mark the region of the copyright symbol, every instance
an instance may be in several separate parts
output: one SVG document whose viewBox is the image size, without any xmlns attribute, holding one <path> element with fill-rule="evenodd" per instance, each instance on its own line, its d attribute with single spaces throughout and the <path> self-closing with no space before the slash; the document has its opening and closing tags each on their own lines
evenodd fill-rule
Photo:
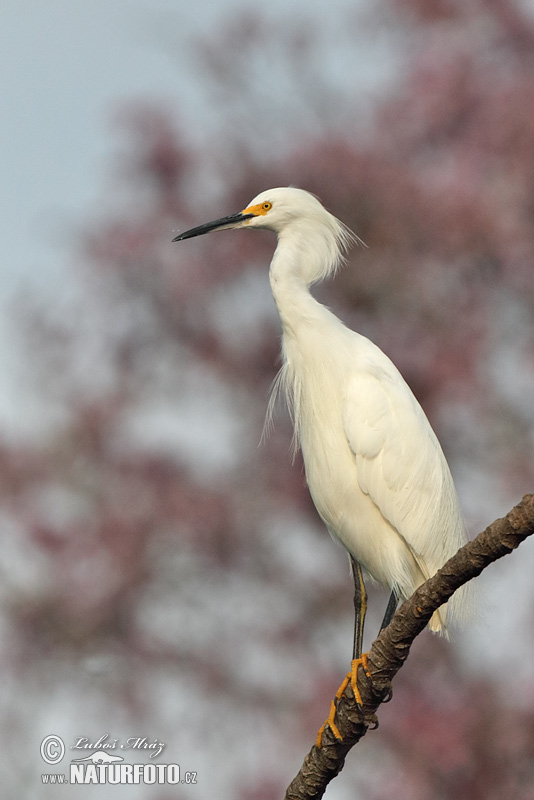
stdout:
<svg viewBox="0 0 534 800">
<path fill-rule="evenodd" d="M 63 741 L 59 736 L 53 735 L 49 735 L 43 739 L 40 748 L 41 757 L 47 764 L 54 765 L 60 762 L 63 758 L 65 751 L 65 746 Z"/>
</svg>

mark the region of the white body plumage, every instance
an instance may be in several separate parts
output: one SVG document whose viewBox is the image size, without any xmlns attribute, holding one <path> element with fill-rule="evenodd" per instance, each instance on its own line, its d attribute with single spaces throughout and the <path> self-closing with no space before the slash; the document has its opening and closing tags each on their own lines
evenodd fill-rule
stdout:
<svg viewBox="0 0 534 800">
<path fill-rule="evenodd" d="M 176 238 L 186 238 L 215 229 L 240 227 L 269 228 L 278 234 L 278 244 L 270 268 L 270 283 L 282 325 L 283 365 L 277 385 L 284 389 L 294 422 L 296 440 L 302 449 L 308 486 L 316 508 L 330 533 L 337 538 L 374 579 L 395 590 L 401 599 L 408 598 L 422 582 L 432 575 L 467 541 L 455 488 L 442 449 L 419 403 L 390 359 L 368 339 L 352 331 L 310 294 L 309 286 L 333 273 L 354 236 L 309 193 L 293 188 L 280 188 L 261 192 L 243 212 L 189 231 Z M 431 630 L 445 632 L 449 610 L 461 616 L 467 600 L 459 593 L 435 614 L 430 623 Z"/>
</svg>

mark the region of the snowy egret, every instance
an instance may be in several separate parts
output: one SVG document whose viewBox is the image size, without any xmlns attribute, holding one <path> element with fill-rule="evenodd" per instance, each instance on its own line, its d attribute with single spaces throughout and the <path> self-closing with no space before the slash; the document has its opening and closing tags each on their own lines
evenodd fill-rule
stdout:
<svg viewBox="0 0 534 800">
<path fill-rule="evenodd" d="M 437 438 L 416 398 L 390 359 L 373 342 L 348 328 L 310 294 L 311 285 L 335 273 L 349 244 L 359 240 L 309 192 L 294 188 L 277 188 L 261 192 L 244 210 L 184 232 L 173 240 L 180 241 L 215 230 L 242 228 L 273 230 L 279 240 L 270 267 L 270 284 L 281 322 L 283 364 L 275 386 L 284 390 L 293 419 L 296 442 L 302 450 L 308 487 L 319 515 L 332 536 L 338 538 L 349 552 L 354 577 L 356 622 L 352 670 L 336 696 L 340 697 L 350 678 L 356 699 L 360 699 L 356 681 L 358 665 L 367 663 L 361 653 L 366 597 L 361 568 L 393 591 L 382 626 L 388 625 L 398 601 L 407 598 L 467 541 L 452 476 Z M 460 593 L 434 613 L 428 627 L 433 631 L 446 633 L 449 616 L 461 616 L 466 606 L 465 594 Z M 335 703 L 327 721 L 337 738 L 341 738 L 335 724 Z M 317 741 L 321 745 L 322 728 Z"/>
</svg>

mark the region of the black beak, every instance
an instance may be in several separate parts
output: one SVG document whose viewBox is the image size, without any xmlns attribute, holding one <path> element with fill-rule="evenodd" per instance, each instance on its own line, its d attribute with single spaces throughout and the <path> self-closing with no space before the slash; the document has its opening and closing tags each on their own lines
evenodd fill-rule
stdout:
<svg viewBox="0 0 534 800">
<path fill-rule="evenodd" d="M 229 229 L 240 226 L 238 224 L 254 217 L 254 214 L 245 214 L 239 212 L 211 222 L 209 222 L 184 232 L 175 237 L 172 241 L 174 242 L 183 240 L 204 234 L 214 230 Z"/>
</svg>

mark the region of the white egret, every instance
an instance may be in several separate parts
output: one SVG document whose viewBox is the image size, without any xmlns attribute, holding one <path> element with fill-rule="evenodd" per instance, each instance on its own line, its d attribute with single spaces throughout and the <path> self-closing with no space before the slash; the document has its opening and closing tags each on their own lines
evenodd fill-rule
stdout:
<svg viewBox="0 0 534 800">
<path fill-rule="evenodd" d="M 393 590 L 382 626 L 388 625 L 399 599 L 406 599 L 467 541 L 455 488 L 443 451 L 419 403 L 391 360 L 372 341 L 349 329 L 311 295 L 309 286 L 335 273 L 349 244 L 358 239 L 312 195 L 298 188 L 275 188 L 260 193 L 243 211 L 188 230 L 175 238 L 175 242 L 216 230 L 241 228 L 273 230 L 279 240 L 270 267 L 270 284 L 281 322 L 283 365 L 276 383 L 285 393 L 294 423 L 295 439 L 302 449 L 307 483 L 317 511 L 331 535 L 339 539 L 349 552 L 354 576 L 356 621 L 351 683 L 357 700 L 361 699 L 356 684 L 357 667 L 362 662 L 361 650 L 366 598 L 361 566 L 377 581 Z M 434 613 L 428 627 L 444 634 L 451 614 L 461 616 L 466 606 L 465 591 Z M 327 722 L 338 738 L 334 702 Z M 348 683 L 348 678 L 337 693 L 338 699 Z M 322 728 L 317 741 L 321 745 Z"/>
</svg>

